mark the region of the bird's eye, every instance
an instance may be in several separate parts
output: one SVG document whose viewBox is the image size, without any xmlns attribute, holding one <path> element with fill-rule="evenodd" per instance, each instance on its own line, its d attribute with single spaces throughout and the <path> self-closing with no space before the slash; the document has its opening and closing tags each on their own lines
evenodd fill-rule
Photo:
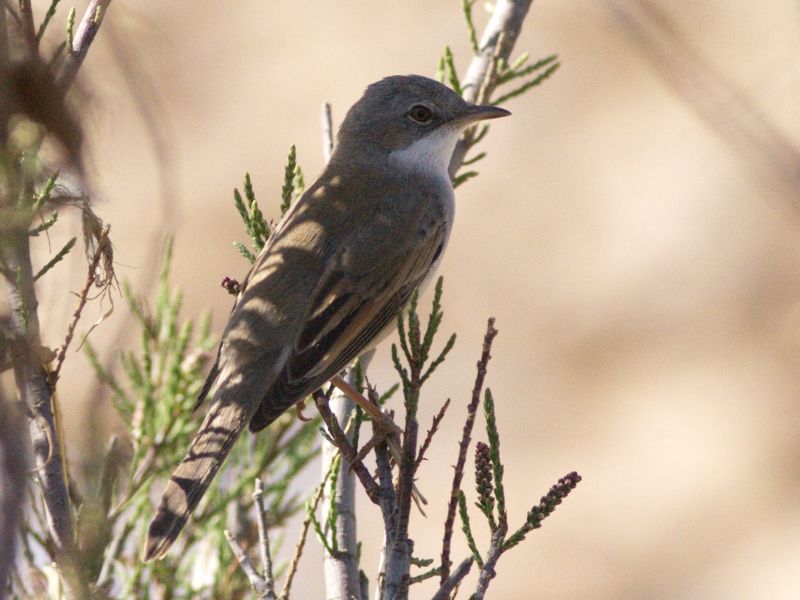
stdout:
<svg viewBox="0 0 800 600">
<path fill-rule="evenodd" d="M 428 123 L 433 117 L 433 111 L 425 105 L 415 105 L 409 110 L 408 114 L 409 118 L 416 123 L 421 124 Z"/>
</svg>

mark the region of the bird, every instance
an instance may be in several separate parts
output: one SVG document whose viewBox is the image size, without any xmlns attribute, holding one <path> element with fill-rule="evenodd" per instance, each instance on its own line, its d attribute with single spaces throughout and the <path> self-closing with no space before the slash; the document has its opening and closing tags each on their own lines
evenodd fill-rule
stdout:
<svg viewBox="0 0 800 600">
<path fill-rule="evenodd" d="M 472 104 L 442 83 L 419 75 L 397 75 L 384 78 L 368 86 L 360 99 L 349 109 L 339 129 L 333 152 L 321 175 L 288 210 L 265 244 L 242 284 L 220 342 L 216 357 L 195 406 L 210 398 L 210 406 L 184 458 L 170 478 L 146 534 L 144 560 L 162 558 L 178 536 L 245 427 L 258 433 L 304 397 L 314 392 L 391 331 L 396 318 L 413 293 L 429 279 L 442 258 L 453 223 L 455 208 L 454 192 L 448 168 L 459 135 L 477 121 L 507 116 L 511 113 L 497 106 Z"/>
</svg>

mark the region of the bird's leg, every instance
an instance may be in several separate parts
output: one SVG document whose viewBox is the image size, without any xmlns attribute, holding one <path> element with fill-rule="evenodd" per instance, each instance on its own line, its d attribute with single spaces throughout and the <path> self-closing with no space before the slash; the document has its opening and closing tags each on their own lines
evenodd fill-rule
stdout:
<svg viewBox="0 0 800 600">
<path fill-rule="evenodd" d="M 357 453 L 357 458 L 363 460 L 375 445 L 386 439 L 391 455 L 396 463 L 400 464 L 402 454 L 399 442 L 399 437 L 402 430 L 392 419 L 385 414 L 375 402 L 365 397 L 338 375 L 331 379 L 331 383 L 338 388 L 349 398 L 364 409 L 372 418 L 375 422 L 377 431 L 372 437 Z M 420 512 L 425 515 L 422 506 L 428 502 L 418 489 L 416 484 L 412 484 L 412 497 Z"/>
<path fill-rule="evenodd" d="M 401 452 L 399 440 L 402 429 L 394 423 L 392 419 L 382 412 L 379 406 L 374 402 L 366 398 L 353 387 L 339 376 L 336 376 L 331 379 L 331 383 L 339 389 L 349 398 L 363 409 L 373 420 L 380 429 L 386 432 L 386 437 L 389 449 L 395 461 L 400 462 Z"/>
<path fill-rule="evenodd" d="M 331 380 L 331 383 L 344 393 L 350 399 L 357 404 L 383 429 L 393 435 L 398 435 L 403 432 L 393 421 L 382 412 L 379 406 L 359 393 L 355 388 L 338 376 L 334 376 Z"/>
</svg>

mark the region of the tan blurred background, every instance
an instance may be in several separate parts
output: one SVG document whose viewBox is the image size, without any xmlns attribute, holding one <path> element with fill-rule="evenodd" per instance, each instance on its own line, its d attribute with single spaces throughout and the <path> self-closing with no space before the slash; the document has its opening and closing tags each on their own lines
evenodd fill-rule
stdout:
<svg viewBox="0 0 800 600">
<path fill-rule="evenodd" d="M 499 332 L 488 377 L 498 405 L 512 524 L 520 523 L 529 507 L 558 477 L 575 468 L 585 479 L 576 492 L 523 546 L 503 558 L 491 590 L 494 598 L 799 598 L 800 537 L 800 160 L 800 5 L 794 0 L 535 1 L 516 49 L 540 57 L 556 51 L 564 66 L 545 86 L 506 105 L 515 115 L 492 126 L 480 175 L 458 191 L 458 219 L 441 271 L 446 281 L 444 332 L 458 331 L 457 347 L 424 392 L 422 427 L 447 396 L 455 402 L 418 483 L 431 502 L 428 519 L 417 518 L 412 530 L 418 556 L 436 556 L 456 446 L 487 316 L 496 315 Z M 463 73 L 470 53 L 458 1 L 218 2 L 115 1 L 82 73 L 97 212 L 111 224 L 119 276 L 138 284 L 152 280 L 153 259 L 166 232 L 176 235 L 175 283 L 185 291 L 185 315 L 211 307 L 219 329 L 232 301 L 218 285 L 222 275 L 242 277 L 246 266 L 230 244 L 244 236 L 230 194 L 249 170 L 260 202 L 276 214 L 286 149 L 293 143 L 309 180 L 321 167 L 320 104 L 332 101 L 336 123 L 367 84 L 391 73 L 431 74 L 445 43 L 452 45 Z M 87 364 L 75 353 L 66 361 L 62 397 L 73 461 L 101 435 L 86 431 Z M 43 329 L 55 346 L 72 304 L 54 290 L 79 288 L 84 267 L 77 261 L 55 271 L 43 293 Z M 377 565 L 377 511 L 359 498 L 366 571 Z M 314 545 L 301 566 L 299 597 L 321 597 L 320 549 Z M 121 301 L 113 317 L 94 334 L 96 344 L 116 343 L 128 324 Z M 385 343 L 370 374 L 383 389 L 393 380 Z M 456 557 L 467 553 L 459 531 Z M 427 597 L 430 586 L 411 595 Z"/>
</svg>

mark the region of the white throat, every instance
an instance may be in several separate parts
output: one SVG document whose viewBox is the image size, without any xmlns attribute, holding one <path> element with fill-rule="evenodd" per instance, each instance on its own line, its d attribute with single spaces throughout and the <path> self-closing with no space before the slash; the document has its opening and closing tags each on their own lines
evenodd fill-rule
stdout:
<svg viewBox="0 0 800 600">
<path fill-rule="evenodd" d="M 459 128 L 445 125 L 438 128 L 432 132 L 402 149 L 393 151 L 389 155 L 389 163 L 396 167 L 421 174 L 426 174 L 445 178 L 449 181 L 448 167 L 461 130 Z"/>
</svg>

